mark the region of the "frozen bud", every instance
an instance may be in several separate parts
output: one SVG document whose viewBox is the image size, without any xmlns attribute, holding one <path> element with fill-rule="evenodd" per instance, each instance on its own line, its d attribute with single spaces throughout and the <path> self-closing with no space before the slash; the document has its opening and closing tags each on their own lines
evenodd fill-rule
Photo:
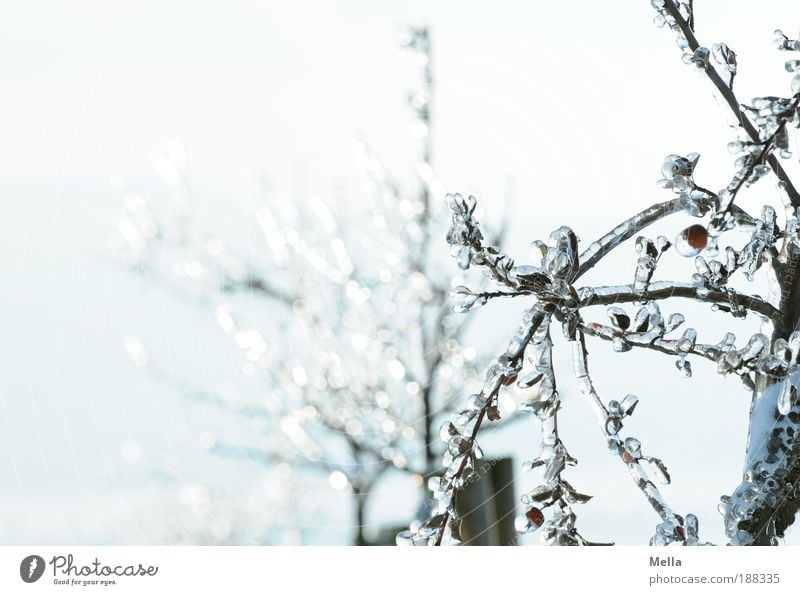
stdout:
<svg viewBox="0 0 800 595">
<path fill-rule="evenodd" d="M 662 174 L 666 180 L 672 181 L 677 176 L 690 176 L 693 172 L 695 166 L 699 158 L 699 154 L 693 153 L 686 157 L 673 154 L 666 157 L 662 165 Z"/>
<path fill-rule="evenodd" d="M 788 38 L 781 30 L 777 29 L 774 33 L 774 37 L 773 42 L 774 46 L 778 49 L 783 50 L 789 49 L 787 46 L 789 41 Z"/>
<path fill-rule="evenodd" d="M 666 180 L 671 180 L 676 175 L 681 175 L 683 172 L 688 173 L 688 168 L 684 167 L 683 162 L 684 161 L 679 155 L 668 155 L 665 159 L 662 165 L 662 174 Z"/>
<path fill-rule="evenodd" d="M 703 47 L 699 47 L 701 48 L 697 48 L 687 61 L 692 64 L 694 64 L 697 68 L 704 69 L 708 66 L 709 56 L 710 53 L 708 49 Z"/>
<path fill-rule="evenodd" d="M 723 515 L 727 515 L 731 507 L 732 503 L 732 499 L 729 495 L 724 495 L 720 497 L 720 501 L 717 507 L 718 511 Z"/>
<path fill-rule="evenodd" d="M 622 428 L 622 423 L 620 417 L 614 416 L 610 416 L 606 418 L 606 432 L 610 435 L 615 436 Z"/>
<path fill-rule="evenodd" d="M 786 340 L 782 338 L 775 339 L 773 346 L 773 354 L 785 360 L 789 360 L 789 345 Z"/>
<path fill-rule="evenodd" d="M 744 142 L 737 140 L 736 141 L 732 141 L 728 143 L 727 147 L 728 151 L 732 154 L 738 154 L 744 151 L 745 147 Z"/>
<path fill-rule="evenodd" d="M 790 363 L 798 363 L 798 355 L 800 355 L 800 331 L 795 331 L 789 336 L 788 344 L 791 356 Z"/>
<path fill-rule="evenodd" d="M 467 401 L 467 408 L 472 411 L 477 411 L 483 408 L 485 404 L 485 399 L 482 394 L 471 394 Z"/>
<path fill-rule="evenodd" d="M 444 478 L 439 476 L 433 476 L 428 479 L 427 485 L 429 490 L 434 493 L 446 489 L 448 484 Z"/>
<path fill-rule="evenodd" d="M 472 291 L 468 287 L 461 285 L 452 288 L 449 292 L 449 296 L 456 298 L 472 295 Z"/>
<path fill-rule="evenodd" d="M 630 325 L 630 317 L 619 307 L 612 306 L 607 309 L 607 314 L 615 327 L 622 330 L 627 330 Z"/>
<path fill-rule="evenodd" d="M 624 442 L 624 451 L 630 455 L 633 459 L 637 459 L 641 458 L 641 444 L 639 440 L 632 437 L 627 437 Z"/>
<path fill-rule="evenodd" d="M 674 330 L 678 327 L 685 322 L 685 318 L 682 314 L 678 313 L 673 313 L 668 317 L 666 328 L 667 332 Z"/>
<path fill-rule="evenodd" d="M 752 336 L 741 352 L 742 358 L 746 361 L 759 357 L 769 343 L 769 339 L 766 335 L 758 333 Z"/>
<path fill-rule="evenodd" d="M 651 313 L 647 307 L 641 307 L 637 312 L 634 318 L 633 325 L 633 330 L 636 332 L 646 332 L 649 326 L 651 319 Z"/>
<path fill-rule="evenodd" d="M 499 421 L 501 418 L 501 414 L 499 408 L 493 405 L 486 408 L 486 416 L 488 420 L 493 421 Z"/>
<path fill-rule="evenodd" d="M 416 545 L 420 540 L 409 530 L 403 530 L 396 535 L 396 546 L 412 546 Z"/>
<path fill-rule="evenodd" d="M 463 214 L 465 207 L 462 194 L 447 193 L 445 198 L 448 206 L 454 213 L 459 214 Z"/>
<path fill-rule="evenodd" d="M 530 255 L 534 261 L 540 261 L 546 255 L 548 250 L 547 246 L 543 241 L 539 240 L 534 240 L 530 246 Z"/>
<path fill-rule="evenodd" d="M 666 485 L 670 483 L 671 480 L 670 475 L 666 466 L 661 460 L 655 457 L 649 457 L 647 460 L 651 467 L 655 476 L 661 483 Z"/>
<path fill-rule="evenodd" d="M 654 242 L 643 236 L 639 236 L 636 241 L 635 246 L 636 251 L 641 254 L 646 254 L 655 258 L 657 257 L 659 252 Z"/>
<path fill-rule="evenodd" d="M 472 449 L 472 441 L 460 435 L 452 436 L 448 441 L 448 451 L 453 457 L 457 457 L 468 452 Z"/>
<path fill-rule="evenodd" d="M 613 350 L 620 353 L 629 351 L 632 349 L 632 345 L 625 340 L 621 337 L 614 337 L 612 340 L 612 346 Z"/>
<path fill-rule="evenodd" d="M 698 255 L 702 250 L 706 248 L 709 239 L 709 235 L 705 227 L 699 224 L 694 224 L 680 232 L 676 238 L 675 247 L 679 254 L 686 257 L 692 257 Z"/>
<path fill-rule="evenodd" d="M 677 345 L 677 349 L 682 352 L 688 352 L 694 349 L 697 337 L 697 333 L 695 329 L 691 328 L 687 328 L 684 332 L 682 336 Z"/>
<path fill-rule="evenodd" d="M 635 395 L 629 394 L 621 401 L 620 405 L 621 413 L 626 416 L 630 416 L 634 411 L 639 401 Z"/>
<path fill-rule="evenodd" d="M 728 71 L 735 74 L 737 65 L 736 53 L 732 50 L 724 43 L 719 43 L 717 44 L 713 44 L 712 49 L 712 53 L 714 58 L 720 65 L 725 66 Z"/>
<path fill-rule="evenodd" d="M 442 442 L 448 443 L 453 436 L 459 435 L 459 431 L 452 422 L 446 420 L 441 426 L 439 432 L 439 436 Z"/>
<path fill-rule="evenodd" d="M 688 378 L 692 377 L 692 368 L 690 362 L 684 358 L 679 358 L 675 363 L 677 369 L 679 370 L 683 377 Z"/>
</svg>

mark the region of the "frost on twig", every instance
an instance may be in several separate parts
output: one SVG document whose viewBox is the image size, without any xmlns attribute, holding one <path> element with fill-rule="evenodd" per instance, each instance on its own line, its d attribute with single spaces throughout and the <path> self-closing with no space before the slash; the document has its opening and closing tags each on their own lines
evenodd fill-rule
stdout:
<svg viewBox="0 0 800 595">
<path fill-rule="evenodd" d="M 700 545 L 697 516 L 675 513 L 650 477 L 669 484 L 670 477 L 662 460 L 644 455 L 639 439 L 622 435 L 625 418 L 633 413 L 638 400 L 632 395 L 605 403 L 599 396 L 588 369 L 586 336 L 606 341 L 619 353 L 644 348 L 670 356 L 683 377 L 692 376 L 692 360 L 710 360 L 721 375 L 736 374 L 754 399 L 744 481 L 720 506 L 731 544 L 772 543 L 793 522 L 799 499 L 795 488 L 800 480 L 797 432 L 800 415 L 798 399 L 800 332 L 791 333 L 800 321 L 800 292 L 796 268 L 800 253 L 800 196 L 779 160 L 791 157 L 789 131 L 800 125 L 800 60 L 788 60 L 786 70 L 794 74 L 791 97 L 758 97 L 742 105 L 732 90 L 738 67 L 736 52 L 722 42 L 703 48 L 696 38 L 693 3 L 653 0 L 657 26 L 667 25 L 675 34 L 685 62 L 704 74 L 736 118 L 736 137 L 727 148 L 737 156 L 731 175 L 716 193 L 698 182 L 699 154 L 666 156 L 659 186 L 674 195 L 630 217 L 579 252 L 578 239 L 569 227 L 559 227 L 544 241 L 532 242 L 533 263 L 519 265 L 511 256 L 485 242 L 475 215 L 476 199 L 458 194 L 447 195 L 453 223 L 446 239 L 460 268 L 480 267 L 498 290 L 473 291 L 461 285 L 454 292 L 456 311 L 464 313 L 495 298 L 523 298 L 533 302 L 506 353 L 488 373 L 486 387 L 447 426 L 443 439 L 458 446 L 445 458 L 445 474 L 436 480 L 438 507 L 434 516 L 398 536 L 398 541 L 416 544 L 459 543 L 455 503 L 462 483 L 478 456 L 477 439 L 482 422 L 495 419 L 491 412 L 498 393 L 513 381 L 530 395 L 520 408 L 533 414 L 543 428 L 540 452 L 525 468 L 542 468 L 543 483 L 522 498 L 524 509 L 517 526 L 523 533 L 540 530 L 546 543 L 578 546 L 590 543 L 578 533 L 576 505 L 590 498 L 576 491 L 563 476 L 568 466 L 576 464 L 558 434 L 560 402 L 552 359 L 553 340 L 558 334 L 573 345 L 574 373 L 583 396 L 594 413 L 607 447 L 625 463 L 634 482 L 660 519 L 651 544 Z M 680 312 L 661 313 L 680 300 L 691 300 L 733 320 L 756 316 L 764 330 L 739 341 L 728 331 L 719 341 L 700 337 Z M 577 281 L 623 243 L 635 239 L 636 258 L 632 278 L 611 285 L 578 286 Z M 785 209 L 783 220 L 772 206 L 765 205 L 756 217 L 736 203 L 741 191 L 774 174 Z M 673 239 L 641 236 L 649 225 L 677 212 L 702 220 L 678 231 Z M 675 256 L 693 259 L 695 272 L 686 280 L 654 280 L 660 262 Z M 776 287 L 766 299 L 733 286 L 755 280 L 762 272 Z M 780 50 L 800 51 L 800 42 L 777 32 L 776 43 Z M 607 305 L 608 323 L 591 318 L 590 308 Z M 745 242 L 737 242 L 727 233 L 733 230 L 747 233 Z"/>
</svg>

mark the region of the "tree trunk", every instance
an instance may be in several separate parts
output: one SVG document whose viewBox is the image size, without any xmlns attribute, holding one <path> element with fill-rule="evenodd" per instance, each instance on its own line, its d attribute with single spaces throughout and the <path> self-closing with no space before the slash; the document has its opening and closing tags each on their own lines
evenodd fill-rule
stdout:
<svg viewBox="0 0 800 595">
<path fill-rule="evenodd" d="M 751 408 L 743 480 L 730 497 L 723 497 L 722 509 L 725 517 L 726 532 L 732 545 L 776 545 L 787 529 L 793 523 L 800 504 L 800 405 L 796 404 L 785 416 L 780 413 L 777 404 L 784 382 L 789 383 L 797 390 L 800 385 L 800 373 L 794 373 L 787 379 L 767 379 L 761 393 L 754 393 Z M 800 253 L 790 244 L 785 255 L 768 263 L 775 267 L 775 276 L 770 278 L 771 292 L 778 303 L 783 319 L 774 325 L 772 341 L 781 338 L 788 340 L 791 333 L 800 328 Z"/>
<path fill-rule="evenodd" d="M 370 545 L 365 536 L 364 529 L 367 498 L 366 492 L 363 490 L 356 489 L 353 496 L 355 508 L 355 527 L 353 539 L 353 544 L 357 546 L 363 546 Z"/>
<path fill-rule="evenodd" d="M 786 416 L 778 411 L 778 400 L 782 390 L 796 390 L 800 382 L 800 373 L 796 373 L 789 378 L 772 383 L 759 395 L 755 395 L 750 418 L 750 428 L 747 447 L 743 480 L 730 497 L 724 497 L 722 507 L 725 519 L 726 532 L 732 545 L 777 545 L 779 538 L 784 536 L 785 531 L 794 521 L 800 502 L 800 446 L 798 427 L 800 423 L 800 408 L 796 404 Z"/>
</svg>

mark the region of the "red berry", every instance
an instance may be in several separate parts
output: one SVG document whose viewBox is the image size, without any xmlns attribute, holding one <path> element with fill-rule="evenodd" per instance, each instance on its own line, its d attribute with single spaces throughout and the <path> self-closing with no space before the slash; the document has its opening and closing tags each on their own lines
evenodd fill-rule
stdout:
<svg viewBox="0 0 800 595">
<path fill-rule="evenodd" d="M 683 230 L 677 237 L 675 242 L 675 246 L 678 253 L 686 257 L 691 257 L 695 256 L 705 249 L 708 244 L 709 236 L 705 227 L 699 224 L 695 224 Z"/>
<path fill-rule="evenodd" d="M 541 510 L 535 507 L 528 509 L 526 513 L 526 518 L 534 525 L 538 528 L 543 524 L 544 520 L 544 516 Z"/>
<path fill-rule="evenodd" d="M 707 246 L 708 240 L 708 233 L 705 227 L 696 223 L 685 230 L 686 238 L 689 245 L 698 250 L 703 250 Z"/>
</svg>

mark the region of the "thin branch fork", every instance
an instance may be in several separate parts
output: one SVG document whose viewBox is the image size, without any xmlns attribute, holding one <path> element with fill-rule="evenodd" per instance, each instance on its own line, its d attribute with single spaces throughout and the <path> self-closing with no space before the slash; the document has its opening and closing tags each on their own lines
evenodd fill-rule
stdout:
<svg viewBox="0 0 800 595">
<path fill-rule="evenodd" d="M 490 406 L 504 384 L 513 379 L 508 377 L 504 374 L 499 374 L 494 383 L 488 391 L 483 391 L 484 403 L 477 415 L 475 423 L 469 437 L 470 442 L 474 446 L 476 438 Z M 524 357 L 525 348 L 547 316 L 543 310 L 536 312 L 527 329 L 526 335 L 523 339 L 525 347 L 521 350 L 518 357 Z M 442 519 L 437 531 L 437 535 L 434 545 L 440 546 L 442 542 L 447 525 L 451 517 L 451 513 L 449 509 L 442 514 Z M 462 476 L 468 463 L 473 457 L 472 451 L 464 454 L 464 457 L 452 479 L 456 479 Z M 458 488 L 453 486 L 452 501 L 454 506 L 459 492 Z"/>
<path fill-rule="evenodd" d="M 742 128 L 753 142 L 762 143 L 758 130 L 746 116 L 742 110 L 741 105 L 731 88 L 724 82 L 710 62 L 703 67 L 706 74 L 725 101 Z M 786 193 L 791 203 L 795 207 L 800 206 L 800 194 L 793 184 L 790 178 L 774 155 L 768 155 L 765 160 L 781 182 L 781 186 Z M 667 11 L 674 19 L 687 41 L 689 49 L 693 52 L 701 47 L 694 33 L 693 27 L 684 19 L 673 0 L 665 0 L 664 6 Z"/>
<path fill-rule="evenodd" d="M 628 219 L 591 244 L 579 257 L 580 266 L 572 281 L 576 281 L 607 255 L 610 251 L 634 236 L 643 229 L 670 214 L 683 211 L 682 203 L 680 198 L 675 198 L 665 202 L 658 203 L 647 208 Z"/>
<path fill-rule="evenodd" d="M 698 344 L 687 350 L 679 350 L 675 344 L 677 342 L 658 338 L 652 340 L 636 339 L 636 333 L 628 333 L 595 323 L 579 323 L 578 328 L 583 334 L 611 342 L 618 336 L 634 347 L 644 348 L 669 355 L 680 356 L 694 355 L 716 362 L 721 353 L 719 349 L 712 345 Z"/>
<path fill-rule="evenodd" d="M 575 374 L 582 394 L 587 398 L 594 412 L 603 434 L 607 440 L 616 441 L 620 448 L 620 458 L 626 465 L 635 483 L 645 496 L 656 513 L 660 516 L 663 521 L 672 521 L 678 526 L 683 524 L 678 516 L 672 511 L 655 485 L 650 481 L 646 472 L 637 459 L 627 454 L 622 445 L 622 440 L 615 434 L 609 433 L 606 422 L 609 414 L 607 409 L 601 400 L 595 389 L 589 373 L 587 353 L 584 332 L 578 332 L 573 343 L 573 358 Z"/>
</svg>

